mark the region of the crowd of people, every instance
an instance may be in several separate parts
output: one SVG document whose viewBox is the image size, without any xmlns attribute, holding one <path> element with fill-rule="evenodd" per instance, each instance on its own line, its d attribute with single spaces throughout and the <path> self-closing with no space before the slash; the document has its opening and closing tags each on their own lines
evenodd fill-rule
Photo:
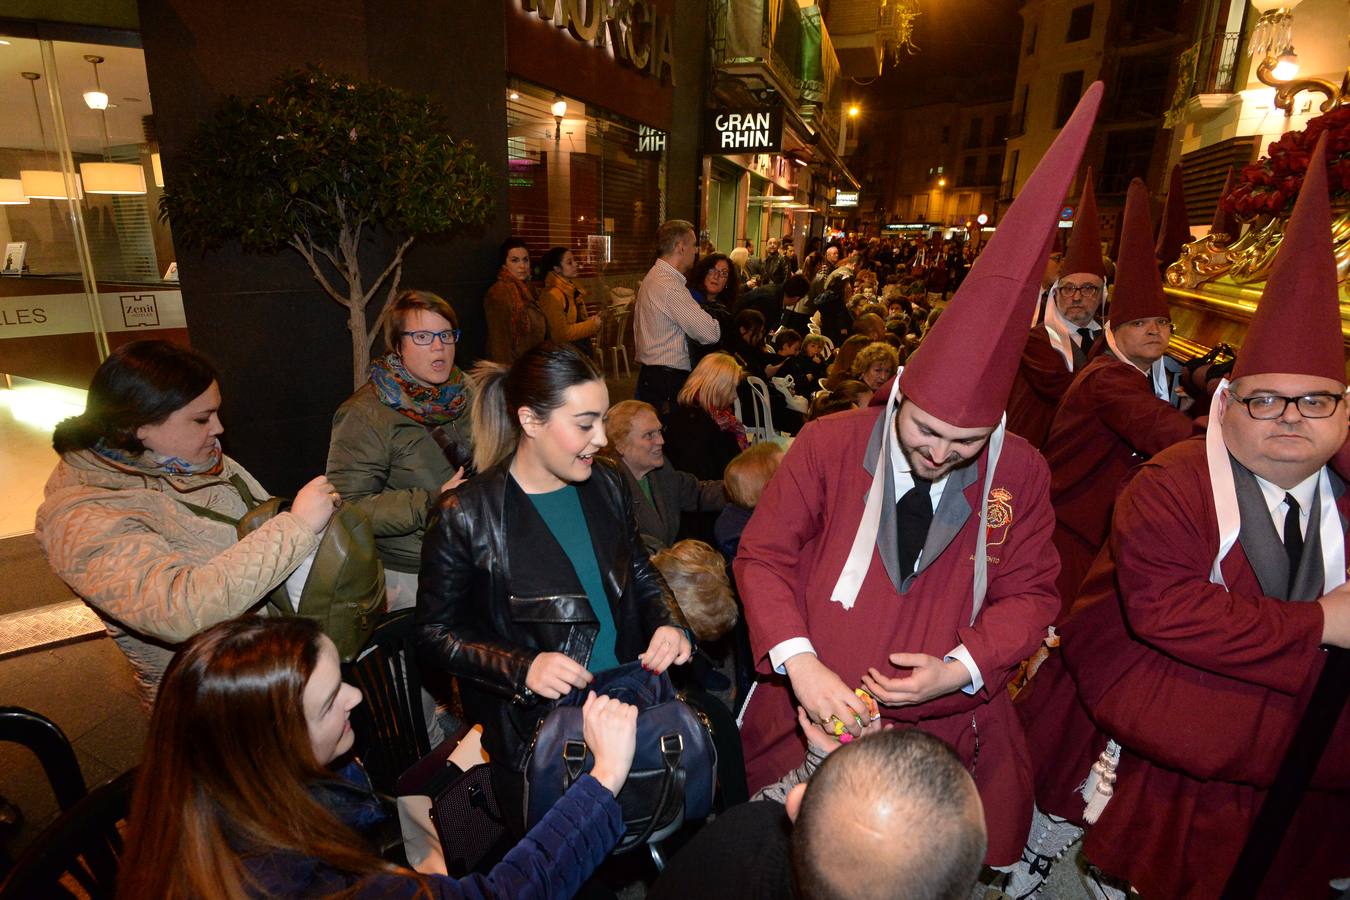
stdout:
<svg viewBox="0 0 1350 900">
<path fill-rule="evenodd" d="M 1230 378 L 1178 377 L 1143 183 L 1131 186 L 1116 260 L 1104 261 L 1096 214 L 1079 216 L 1063 254 L 1049 241 L 1093 126 L 1102 88 L 1091 87 L 985 246 L 850 240 L 715 252 L 685 220 L 665 222 L 635 300 L 636 398 L 615 403 L 589 344 L 606 322 L 579 285 L 571 250 L 550 250 L 537 291 L 525 242 L 508 239 L 486 300 L 489 357 L 467 373 L 456 365 L 459 321 L 442 297 L 410 289 L 395 299 L 369 380 L 336 410 L 326 470 L 281 505 L 221 448 L 219 376 L 198 353 L 161 341 L 119 346 L 94 375 L 85 412 L 56 429 L 59 456 L 35 532 L 53 568 L 101 617 L 134 668 L 152 723 L 127 834 L 120 897 L 607 897 L 624 822 L 618 802 L 633 763 L 640 710 L 592 690 L 598 675 L 628 664 L 673 680 L 719 740 L 717 811 L 710 823 L 689 822 L 647 890 L 651 897 L 966 898 L 981 879 L 1013 899 L 1037 896 L 1056 860 L 1082 835 L 1095 897 L 1218 898 L 1235 868 L 1263 855 L 1244 896 L 1309 897 L 1346 889 L 1350 713 L 1327 709 L 1300 788 L 1287 795 L 1286 758 L 1309 759 L 1302 721 L 1318 683 L 1350 647 L 1350 592 L 1346 580 L 1346 379 L 1323 152 L 1315 154 L 1277 263 Z M 454 682 L 457 702 L 428 679 L 422 709 L 438 739 L 456 724 L 478 724 L 509 843 L 464 878 L 416 872 L 400 864 L 388 809 L 355 756 L 350 714 L 363 698 L 342 676 L 351 635 L 307 617 L 307 602 L 343 593 L 321 553 L 347 512 L 367 525 L 387 610 L 414 609 L 419 668 Z M 579 696 L 590 766 L 538 822 L 527 822 L 527 758 L 555 701 Z M 772 399 L 773 431 L 748 420 L 758 380 Z M 1276 796 L 1288 814 L 1269 825 L 1261 808 Z M 1081 206 L 1095 211 L 1089 176 Z"/>
</svg>

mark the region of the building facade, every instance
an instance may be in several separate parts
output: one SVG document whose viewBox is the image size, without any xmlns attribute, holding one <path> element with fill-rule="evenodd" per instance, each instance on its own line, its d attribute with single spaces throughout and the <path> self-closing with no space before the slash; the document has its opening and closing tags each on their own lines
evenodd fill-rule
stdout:
<svg viewBox="0 0 1350 900">
<path fill-rule="evenodd" d="M 483 295 L 497 275 L 499 244 L 517 231 L 537 254 L 557 244 L 579 252 L 592 288 L 633 280 L 652 263 L 656 227 L 663 217 L 698 218 L 703 161 L 700 126 L 707 60 L 707 31 L 676 18 L 676 0 L 637 0 L 616 13 L 611 5 L 525 0 L 338 0 L 318 6 L 287 0 L 202 3 L 195 0 L 15 0 L 0 11 L 0 61 L 14 62 L 13 83 L 0 91 L 0 188 L 26 170 L 80 173 L 80 163 L 123 163 L 144 173 L 142 194 L 106 196 L 88 191 L 72 200 L 24 195 L 22 205 L 0 206 L 8 243 L 27 244 L 20 275 L 0 279 L 0 322 L 23 319 L 23 329 L 0 330 L 0 373 L 83 386 L 111 344 L 153 331 L 192 343 L 221 369 L 228 448 L 271 490 L 289 494 L 324 467 L 333 410 L 352 390 L 350 341 L 343 312 L 324 294 L 299 254 L 247 254 L 235 246 L 179 255 L 157 214 L 158 185 L 184 177 L 181 160 L 198 127 L 226 96 L 257 96 L 285 71 L 310 65 L 428 95 L 445 111 L 449 135 L 470 142 L 494 175 L 494 216 L 486 226 L 450 238 L 418 240 L 404 259 L 401 284 L 438 292 L 455 306 L 463 332 L 456 363 L 470 365 L 484 347 Z M 87 57 L 97 55 L 110 107 L 104 116 L 91 115 L 80 95 L 96 81 Z M 120 294 L 159 298 L 159 325 L 135 303 L 122 310 Z M 72 315 L 39 322 L 32 309 L 51 305 L 56 294 Z M 678 12 L 705 21 L 707 0 L 679 0 Z M 56 353 L 34 342 L 55 340 L 78 344 L 79 352 Z M 372 267 L 389 241 L 370 235 Z M 19 70 L 40 74 L 35 91 Z"/>
<path fill-rule="evenodd" d="M 1200 4 L 1197 0 L 1028 0 L 1020 10 L 1023 21 L 1022 40 L 999 203 L 1002 209 L 1015 197 L 1092 81 L 1104 80 L 1106 91 L 1094 134 L 1084 155 L 1084 168 L 1092 168 L 1106 241 L 1114 239 L 1128 184 L 1135 177 L 1143 178 L 1159 196 L 1163 190 L 1171 135 L 1165 117 L 1175 81 L 1177 58 L 1188 42 Z M 1081 180 L 1065 203 L 1071 204 L 1081 190 Z"/>
</svg>

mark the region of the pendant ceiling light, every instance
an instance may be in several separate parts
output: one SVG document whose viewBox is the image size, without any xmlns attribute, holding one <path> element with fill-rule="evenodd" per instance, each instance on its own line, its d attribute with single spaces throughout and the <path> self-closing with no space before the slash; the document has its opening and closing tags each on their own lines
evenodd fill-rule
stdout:
<svg viewBox="0 0 1350 900">
<path fill-rule="evenodd" d="M 92 194 L 115 195 L 142 195 L 146 193 L 144 168 L 141 164 L 122 163 L 107 161 L 109 141 L 107 123 L 107 95 L 102 90 L 98 67 L 104 60 L 103 56 L 85 55 L 84 59 L 93 65 L 97 90 L 85 93 L 84 97 L 90 108 L 98 112 L 101 119 L 105 162 L 80 163 L 80 169 L 85 191 Z"/>
<path fill-rule="evenodd" d="M 59 169 L 29 169 L 20 171 L 21 190 L 27 199 L 40 199 L 67 200 L 65 176 Z M 30 83 L 36 117 L 41 138 L 44 155 L 49 155 L 41 112 L 36 92 L 36 81 L 42 78 L 40 74 L 33 72 L 21 72 L 21 76 Z M 77 194 L 81 196 L 78 177 L 75 178 Z"/>
</svg>

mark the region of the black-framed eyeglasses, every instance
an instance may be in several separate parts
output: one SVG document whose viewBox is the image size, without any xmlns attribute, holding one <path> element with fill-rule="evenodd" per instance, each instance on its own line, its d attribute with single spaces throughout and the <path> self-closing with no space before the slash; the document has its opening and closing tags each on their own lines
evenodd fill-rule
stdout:
<svg viewBox="0 0 1350 900">
<path fill-rule="evenodd" d="M 461 330 L 456 328 L 438 331 L 420 330 L 403 332 L 404 336 L 409 337 L 416 346 L 430 346 L 438 336 L 443 345 L 450 346 L 457 344 L 461 334 Z"/>
<path fill-rule="evenodd" d="M 1101 288 L 1098 284 L 1086 283 L 1082 284 L 1062 283 L 1057 288 L 1058 293 L 1068 296 L 1078 295 L 1086 299 L 1092 299 L 1098 296 L 1101 292 Z"/>
<path fill-rule="evenodd" d="M 1229 391 L 1229 397 L 1236 402 L 1243 404 L 1252 418 L 1259 420 L 1274 420 L 1282 417 L 1290 403 L 1296 404 L 1298 411 L 1303 418 L 1316 419 L 1328 418 L 1333 415 L 1343 399 L 1343 395 L 1325 392 L 1308 394 L 1296 397 L 1262 394 L 1240 399 L 1233 391 Z"/>
</svg>

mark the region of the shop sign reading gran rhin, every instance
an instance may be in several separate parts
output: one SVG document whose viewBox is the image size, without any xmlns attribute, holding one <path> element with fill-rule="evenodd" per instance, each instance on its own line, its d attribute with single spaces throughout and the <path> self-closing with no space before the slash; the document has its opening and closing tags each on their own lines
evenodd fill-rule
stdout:
<svg viewBox="0 0 1350 900">
<path fill-rule="evenodd" d="M 551 22 L 558 28 L 565 28 L 578 41 L 592 43 L 601 48 L 612 42 L 615 57 L 654 78 L 661 79 L 668 73 L 671 85 L 675 84 L 674 71 L 673 33 L 670 16 L 655 12 L 653 0 L 521 0 L 523 10 L 537 14 L 540 19 Z"/>
</svg>

